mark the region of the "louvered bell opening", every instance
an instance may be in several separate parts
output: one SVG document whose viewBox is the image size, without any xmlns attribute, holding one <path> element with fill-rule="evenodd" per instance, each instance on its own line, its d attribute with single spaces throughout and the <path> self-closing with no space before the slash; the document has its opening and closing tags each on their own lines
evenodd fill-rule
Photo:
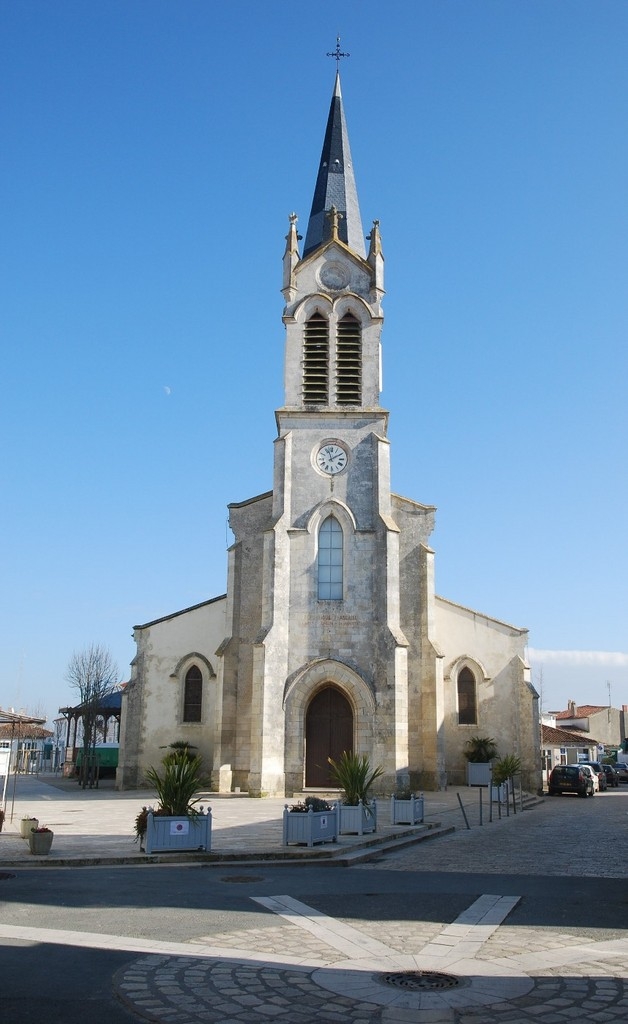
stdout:
<svg viewBox="0 0 628 1024">
<path fill-rule="evenodd" d="M 338 322 L 337 341 L 336 374 L 336 400 L 338 405 L 359 405 L 362 399 L 361 331 L 359 322 L 352 315 L 347 315 Z"/>
<path fill-rule="evenodd" d="M 328 370 L 329 350 L 329 333 L 327 320 L 319 314 L 315 314 L 305 323 L 304 338 L 303 379 L 303 402 L 308 405 L 327 405 L 329 400 L 329 374 Z"/>
</svg>

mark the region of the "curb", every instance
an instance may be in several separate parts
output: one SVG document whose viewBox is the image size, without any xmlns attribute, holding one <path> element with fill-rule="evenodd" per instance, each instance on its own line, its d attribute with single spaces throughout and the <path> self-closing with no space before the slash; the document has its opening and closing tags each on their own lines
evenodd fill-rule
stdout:
<svg viewBox="0 0 628 1024">
<path fill-rule="evenodd" d="M 422 827 L 420 831 L 414 830 L 396 834 L 390 838 L 380 835 L 371 836 L 354 849 L 341 848 L 336 844 L 327 844 L 318 848 L 291 848 L 246 854 L 233 851 L 200 853 L 194 852 L 109 857 L 89 856 L 65 857 L 37 856 L 31 855 L 28 861 L 13 858 L 0 860 L 0 868 L 18 868 L 29 870 L 36 868 L 67 868 L 86 867 L 168 865 L 180 864 L 185 866 L 200 865 L 207 867 L 263 864 L 335 866 L 348 866 L 376 858 L 387 852 L 394 851 L 456 831 L 455 826 L 443 826 L 435 824 Z"/>
</svg>

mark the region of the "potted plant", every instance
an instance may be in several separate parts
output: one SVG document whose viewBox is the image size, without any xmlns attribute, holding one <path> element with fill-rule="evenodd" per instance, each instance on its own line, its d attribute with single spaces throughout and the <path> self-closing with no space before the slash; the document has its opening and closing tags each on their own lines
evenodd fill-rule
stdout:
<svg viewBox="0 0 628 1024">
<path fill-rule="evenodd" d="M 339 806 L 339 834 L 361 834 L 368 832 L 375 832 L 377 824 L 377 809 L 376 800 L 370 801 L 370 791 L 374 782 L 385 772 L 382 765 L 372 769 L 367 755 L 359 755 L 354 752 L 344 751 L 338 761 L 328 758 L 331 769 L 331 777 L 343 791 L 342 801 Z"/>
<path fill-rule="evenodd" d="M 146 781 L 156 789 L 159 805 L 155 808 L 143 807 L 135 819 L 135 833 L 146 853 L 202 849 L 209 850 L 211 846 L 211 810 L 196 806 L 201 798 L 194 796 L 204 783 L 201 757 L 192 755 L 188 748 L 171 749 L 162 760 L 162 773 L 151 766 L 145 773 Z"/>
<path fill-rule="evenodd" d="M 491 793 L 491 799 L 506 802 L 508 798 L 510 780 L 521 772 L 521 760 L 515 755 L 506 755 L 499 759 L 493 764 Z"/>
<path fill-rule="evenodd" d="M 412 825 L 422 823 L 424 819 L 424 801 L 423 794 L 417 796 L 407 788 L 404 788 L 391 795 L 390 819 L 392 825 L 399 824 L 408 824 Z"/>
<path fill-rule="evenodd" d="M 464 754 L 467 761 L 467 785 L 472 786 L 489 786 L 491 782 L 491 764 L 497 755 L 497 746 L 494 740 L 490 737 L 476 735 L 471 737 L 465 745 Z"/>
<path fill-rule="evenodd" d="M 324 800 L 313 796 L 308 796 L 305 800 L 290 807 L 285 805 L 283 815 L 283 845 L 296 844 L 311 847 L 316 844 L 327 842 L 336 842 L 338 834 L 338 808 Z"/>
<path fill-rule="evenodd" d="M 39 820 L 35 817 L 29 816 L 25 816 L 21 819 L 20 826 L 20 833 L 23 838 L 28 840 L 31 830 L 37 828 L 39 824 Z"/>
<path fill-rule="evenodd" d="M 28 839 L 29 847 L 31 854 L 36 855 L 47 855 L 50 851 L 54 835 L 51 829 L 46 826 L 31 828 Z"/>
</svg>

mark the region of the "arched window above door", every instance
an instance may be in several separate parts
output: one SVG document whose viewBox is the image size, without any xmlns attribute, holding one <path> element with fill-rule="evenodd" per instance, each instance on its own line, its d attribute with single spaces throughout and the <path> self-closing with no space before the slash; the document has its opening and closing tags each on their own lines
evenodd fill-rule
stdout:
<svg viewBox="0 0 628 1024">
<path fill-rule="evenodd" d="M 321 525 L 318 538 L 318 600 L 342 600 L 343 596 L 343 532 L 338 520 L 333 516 L 328 516 Z"/>
</svg>

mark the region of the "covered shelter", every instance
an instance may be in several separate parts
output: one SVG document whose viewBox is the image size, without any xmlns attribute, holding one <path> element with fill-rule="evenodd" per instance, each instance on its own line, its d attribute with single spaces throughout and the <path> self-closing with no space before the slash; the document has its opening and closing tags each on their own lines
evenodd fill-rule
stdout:
<svg viewBox="0 0 628 1024">
<path fill-rule="evenodd" d="M 0 778 L 2 778 L 2 795 L 1 810 L 6 814 L 7 793 L 9 777 L 13 772 L 13 787 L 11 801 L 11 811 L 10 820 L 12 820 L 15 797 L 15 790 L 17 774 L 17 766 L 13 759 L 13 753 L 15 746 L 15 741 L 23 731 L 31 731 L 36 727 L 41 728 L 45 723 L 46 719 L 41 717 L 12 711 L 6 711 L 0 708 L 0 729 L 6 729 L 6 733 L 0 738 L 10 740 L 8 746 L 0 748 Z"/>
<path fill-rule="evenodd" d="M 84 718 L 88 713 L 90 717 L 96 716 L 98 733 L 101 735 L 103 744 L 119 742 L 122 693 L 125 684 L 121 684 L 110 691 L 102 695 L 98 700 L 94 708 L 94 701 L 87 701 L 73 707 L 65 707 L 59 708 L 59 713 L 66 719 L 65 758 L 63 775 L 72 775 L 75 769 L 78 752 L 81 747 L 80 739 L 83 735 Z"/>
</svg>

